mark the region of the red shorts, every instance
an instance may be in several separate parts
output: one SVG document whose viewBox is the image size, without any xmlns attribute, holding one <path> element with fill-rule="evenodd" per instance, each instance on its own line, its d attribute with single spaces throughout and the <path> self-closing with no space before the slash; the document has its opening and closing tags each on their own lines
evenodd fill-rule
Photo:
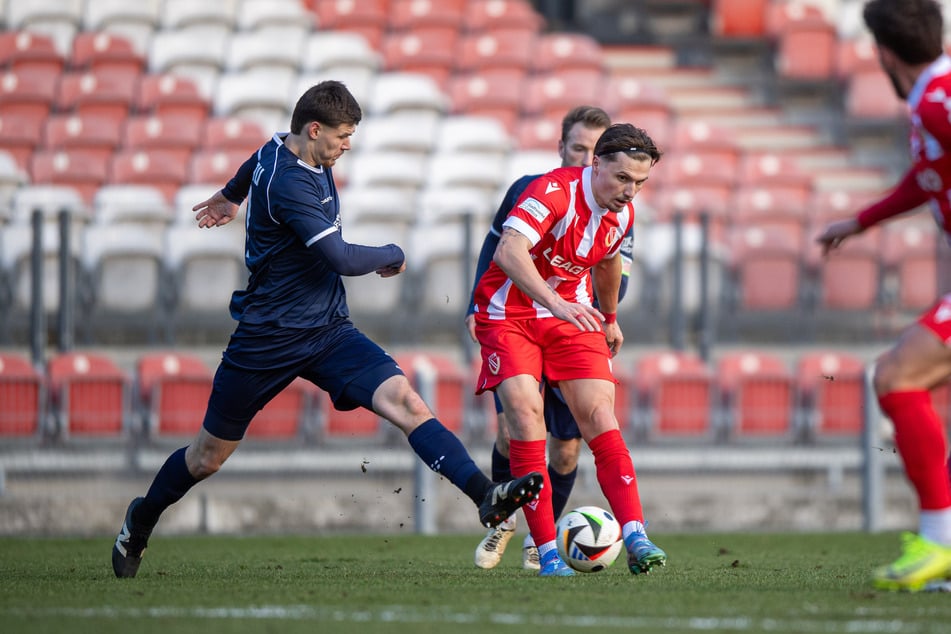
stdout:
<svg viewBox="0 0 951 634">
<path fill-rule="evenodd" d="M 482 366 L 476 390 L 477 395 L 493 389 L 506 379 L 521 374 L 531 375 L 540 383 L 543 374 L 548 383 L 555 385 L 561 380 L 584 379 L 603 379 L 617 383 L 611 368 L 611 357 L 603 331 L 592 332 L 582 331 L 570 323 L 556 318 L 513 320 L 491 320 L 477 313 L 475 331 L 481 346 Z"/>
<path fill-rule="evenodd" d="M 943 342 L 947 345 L 951 345 L 951 293 L 944 296 L 928 311 L 919 317 L 918 321 L 921 325 L 930 330 Z"/>
</svg>

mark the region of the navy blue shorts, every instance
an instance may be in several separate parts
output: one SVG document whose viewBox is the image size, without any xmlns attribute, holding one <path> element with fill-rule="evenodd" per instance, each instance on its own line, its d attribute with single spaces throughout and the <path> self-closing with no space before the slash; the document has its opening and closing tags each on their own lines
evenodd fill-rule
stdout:
<svg viewBox="0 0 951 634">
<path fill-rule="evenodd" d="M 563 398 L 559 389 L 550 387 L 544 380 L 542 386 L 544 402 L 544 417 L 547 431 L 555 438 L 562 440 L 578 439 L 582 437 L 579 427 Z M 503 411 L 502 405 L 495 391 L 492 391 L 497 415 Z"/>
<path fill-rule="evenodd" d="M 386 379 L 403 373 L 394 360 L 378 345 L 347 321 L 312 329 L 294 329 L 259 326 L 240 323 L 231 338 L 215 375 L 213 388 L 203 425 L 208 432 L 221 439 L 236 441 L 242 439 L 255 414 L 297 377 L 309 380 L 329 395 L 336 409 L 347 410 L 363 407 L 372 410 L 372 395 Z"/>
</svg>

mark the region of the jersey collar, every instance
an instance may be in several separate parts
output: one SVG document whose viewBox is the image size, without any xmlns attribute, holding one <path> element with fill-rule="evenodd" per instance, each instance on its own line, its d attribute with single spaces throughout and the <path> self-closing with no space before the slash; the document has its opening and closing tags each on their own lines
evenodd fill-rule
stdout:
<svg viewBox="0 0 951 634">
<path fill-rule="evenodd" d="M 930 83 L 934 77 L 944 75 L 951 73 L 951 56 L 945 53 L 940 56 L 928 66 L 926 70 L 918 77 L 908 95 L 907 102 L 910 107 L 913 111 L 920 101 L 926 88 Z"/>
<path fill-rule="evenodd" d="M 582 176 L 582 188 L 587 206 L 591 210 L 593 214 L 602 216 L 610 211 L 602 207 L 596 202 L 591 184 L 592 170 L 592 166 L 588 166 L 583 169 Z"/>
</svg>

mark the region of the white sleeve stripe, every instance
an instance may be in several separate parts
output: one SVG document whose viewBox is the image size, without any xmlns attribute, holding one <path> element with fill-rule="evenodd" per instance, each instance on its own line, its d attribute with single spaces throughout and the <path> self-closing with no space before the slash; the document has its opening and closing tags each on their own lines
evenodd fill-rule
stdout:
<svg viewBox="0 0 951 634">
<path fill-rule="evenodd" d="M 509 216 L 503 225 L 503 227 L 511 228 L 521 234 L 528 238 L 533 246 L 539 242 L 541 237 L 526 221 L 514 216 Z"/>
<path fill-rule="evenodd" d="M 317 241 L 330 234 L 337 231 L 336 227 L 333 226 L 314 236 L 305 243 L 305 246 L 308 247 Z"/>
</svg>

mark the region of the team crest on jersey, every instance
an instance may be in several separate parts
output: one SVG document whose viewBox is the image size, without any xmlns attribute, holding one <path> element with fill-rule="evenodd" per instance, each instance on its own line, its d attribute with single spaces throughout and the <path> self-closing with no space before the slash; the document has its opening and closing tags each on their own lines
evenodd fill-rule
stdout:
<svg viewBox="0 0 951 634">
<path fill-rule="evenodd" d="M 500 369 L 501 363 L 499 357 L 497 353 L 492 353 L 487 357 L 487 361 L 488 367 L 490 371 L 493 375 L 498 375 Z"/>
<path fill-rule="evenodd" d="M 520 204 L 519 208 L 527 212 L 535 219 L 540 222 L 544 221 L 550 213 L 549 209 L 540 202 L 534 198 L 529 197 Z"/>
<path fill-rule="evenodd" d="M 620 233 L 617 228 L 612 227 L 607 233 L 605 237 L 605 245 L 610 248 L 621 238 Z"/>
</svg>

